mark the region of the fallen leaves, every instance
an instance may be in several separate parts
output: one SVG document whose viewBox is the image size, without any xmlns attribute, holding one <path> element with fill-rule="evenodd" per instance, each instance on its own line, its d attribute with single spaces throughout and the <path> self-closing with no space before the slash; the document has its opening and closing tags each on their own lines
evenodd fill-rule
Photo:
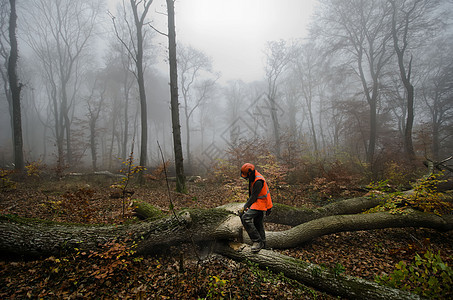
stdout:
<svg viewBox="0 0 453 300">
<path fill-rule="evenodd" d="M 77 298 L 166 299 L 191 299 L 204 298 L 210 294 L 235 299 L 298 299 L 305 298 L 334 299 L 329 296 L 282 277 L 259 269 L 255 266 L 237 262 L 218 256 L 209 256 L 204 260 L 198 260 L 191 246 L 164 250 L 161 256 L 143 257 L 135 256 L 132 249 L 117 241 L 106 245 L 101 252 L 83 252 L 67 257 L 50 257 L 46 259 L 33 261 L 0 261 L 0 299 L 44 298 L 48 299 L 61 298 L 68 299 Z M 322 237 L 295 249 L 281 250 L 284 254 L 317 264 L 325 268 L 336 268 L 339 272 L 372 280 L 374 276 L 393 271 L 395 264 L 402 260 L 411 261 L 415 253 L 429 246 L 442 252 L 444 261 L 453 264 L 453 234 L 423 229 L 389 229 L 335 234 Z M 122 217 L 122 201 L 110 198 L 111 189 L 107 186 L 87 186 L 84 182 L 76 183 L 62 181 L 50 183 L 44 182 L 37 186 L 18 185 L 16 190 L 0 194 L 0 210 L 4 213 L 13 213 L 24 217 L 48 219 L 66 222 L 105 223 L 122 223 L 133 217 L 131 212 Z M 238 196 L 236 190 L 230 190 L 219 184 L 203 182 L 198 184 L 190 184 L 188 195 L 171 193 L 175 209 L 186 207 L 210 208 L 219 206 Z M 156 181 L 150 186 L 133 188 L 135 197 L 165 211 L 169 206 L 167 190 Z M 298 192 L 295 198 L 292 188 L 288 187 L 280 191 L 279 202 L 296 206 L 308 204 L 314 206 Z M 266 224 L 267 229 L 273 230 L 279 226 Z M 180 251 L 184 251 L 184 260 L 180 260 Z"/>
</svg>

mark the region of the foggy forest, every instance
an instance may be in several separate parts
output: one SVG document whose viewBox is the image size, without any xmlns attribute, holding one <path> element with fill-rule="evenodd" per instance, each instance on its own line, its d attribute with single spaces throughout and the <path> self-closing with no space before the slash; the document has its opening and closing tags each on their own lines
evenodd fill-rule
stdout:
<svg viewBox="0 0 453 300">
<path fill-rule="evenodd" d="M 451 3 L 443 1 L 420 5 L 411 11 L 408 3 L 393 15 L 389 4 L 371 3 L 360 9 L 335 2 L 321 1 L 311 22 L 309 36 L 302 40 L 269 40 L 262 48 L 264 77 L 260 80 L 245 82 L 238 78 L 223 82 L 209 55 L 197 49 L 196 45 L 178 44 L 178 88 L 182 142 L 185 166 L 192 174 L 204 172 L 229 149 L 256 139 L 266 140 L 270 151 L 283 159 L 304 156 L 330 160 L 341 154 L 370 165 L 381 165 L 391 160 L 420 157 L 438 160 L 452 155 L 452 134 L 451 37 Z M 24 161 L 29 163 L 38 161 L 50 165 L 58 164 L 70 169 L 116 170 L 134 148 L 138 160 L 141 148 L 142 116 L 137 78 L 137 37 L 131 9 L 127 2 L 118 4 L 111 12 L 103 1 L 62 2 L 58 5 L 34 0 L 26 4 L 19 1 L 17 6 L 19 51 L 18 74 L 21 87 L 22 132 Z M 157 140 L 162 146 L 165 156 L 172 159 L 173 150 L 168 70 L 158 66 L 159 62 L 168 61 L 166 46 L 159 37 L 166 28 L 153 26 L 154 8 L 145 14 L 139 4 L 136 9 L 144 18 L 142 27 L 144 95 L 146 99 L 147 148 L 145 166 L 156 166 L 160 161 Z M 7 1 L 2 1 L 2 69 L 3 89 L 1 105 L 0 165 L 12 167 L 14 160 L 12 137 L 12 105 L 7 76 L 9 6 Z"/>
<path fill-rule="evenodd" d="M 143 299 L 226 299 L 264 297 L 272 299 L 330 299 L 334 297 L 384 299 L 447 298 L 453 294 L 452 176 L 453 168 L 453 2 L 449 0 L 311 0 L 310 15 L 301 26 L 279 35 L 277 28 L 285 16 L 277 13 L 266 20 L 270 26 L 255 34 L 265 36 L 254 56 L 261 62 L 253 76 L 244 75 L 256 68 L 246 54 L 247 44 L 234 44 L 223 31 L 204 40 L 192 38 L 184 26 L 201 21 L 194 13 L 210 1 L 160 0 L 0 0 L 0 70 L 2 78 L 0 108 L 1 250 L 2 263 L 0 298 L 32 296 L 40 298 L 111 297 Z M 243 163 L 252 163 L 268 179 L 274 205 L 272 215 L 265 217 L 268 245 L 258 254 L 249 253 L 248 246 L 232 247 L 218 242 L 235 240 L 248 244 L 236 211 L 248 200 L 247 185 L 239 176 Z M 399 261 L 399 272 L 408 271 L 411 259 L 434 259 L 446 275 L 438 275 L 436 285 L 398 285 L 391 275 Z M 87 229 L 76 243 L 59 225 L 39 226 L 45 246 L 37 238 L 23 244 L 17 232 L 30 236 L 26 218 L 45 219 L 52 223 L 117 224 L 118 229 Z M 261 5 L 292 6 L 297 13 L 309 8 L 293 1 L 242 1 L 231 1 L 230 7 L 252 23 Z M 245 55 L 221 62 L 211 48 L 226 43 Z M 202 260 L 205 251 L 222 256 L 225 260 Z M 7 261 L 18 254 L 21 260 L 17 270 Z M 157 249 L 169 249 L 166 257 L 152 258 Z M 352 276 L 361 278 L 359 291 L 354 290 Z M 243 40 L 254 40 L 254 36 L 244 28 Z M 165 221 L 169 229 L 147 227 Z M 255 278 L 255 287 L 246 286 L 247 277 Z M 38 283 L 28 286 L 26 274 Z M 188 259 L 190 251 L 195 251 L 195 263 Z M 96 281 L 74 277 L 82 273 Z M 198 30 L 203 30 L 215 24 L 203 23 Z M 113 238 L 128 233 L 129 240 Z M 219 10 L 229 7 L 216 0 Z M 273 270 L 273 275 L 261 273 L 266 268 Z M 307 273 L 290 273 L 293 267 Z M 288 263 L 284 256 L 301 262 Z M 329 249 L 338 247 L 338 252 L 328 254 Z M 370 258 L 366 267 L 362 264 L 368 254 Z M 66 257 L 60 249 L 71 249 Z M 339 253 L 350 253 L 343 261 Z M 232 275 L 243 268 L 243 276 Z M 120 283 L 124 272 L 128 283 Z M 54 286 L 46 287 L 49 278 Z"/>
</svg>

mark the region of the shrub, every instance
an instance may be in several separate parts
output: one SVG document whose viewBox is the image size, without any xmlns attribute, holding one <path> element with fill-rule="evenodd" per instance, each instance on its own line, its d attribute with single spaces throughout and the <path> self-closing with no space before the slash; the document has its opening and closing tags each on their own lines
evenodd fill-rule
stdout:
<svg viewBox="0 0 453 300">
<path fill-rule="evenodd" d="M 403 187 L 408 185 L 410 179 L 413 175 L 410 169 L 407 169 L 407 167 L 401 165 L 394 161 L 389 161 L 391 162 L 388 162 L 384 165 L 383 176 L 388 182 L 391 185 L 399 187 Z"/>
<path fill-rule="evenodd" d="M 388 192 L 389 188 L 387 181 L 371 184 L 369 186 L 372 190 L 370 196 L 379 196 L 383 198 L 383 203 L 367 211 L 369 212 L 386 211 L 395 214 L 399 214 L 404 213 L 406 208 L 410 207 L 420 211 L 437 214 L 440 215 L 444 213 L 448 213 L 452 210 L 453 206 L 447 199 L 452 196 L 447 193 L 442 193 L 437 191 L 437 185 L 444 181 L 439 179 L 442 174 L 434 174 L 426 178 L 420 180 L 416 182 L 413 189 L 413 193 L 409 194 L 403 194 L 399 192 L 386 194 L 385 195 L 381 192 Z"/>
<path fill-rule="evenodd" d="M 226 296 L 227 290 L 226 286 L 229 281 L 228 280 L 220 279 L 219 277 L 215 276 L 210 276 L 209 289 L 207 294 L 206 299 L 222 299 Z"/>
<path fill-rule="evenodd" d="M 271 187 L 286 184 L 286 177 L 288 172 L 287 168 L 278 162 L 276 157 L 269 153 L 258 157 L 259 165 L 256 167 L 260 170 L 258 171 L 263 174 L 268 182 L 271 184 Z"/>
<path fill-rule="evenodd" d="M 42 170 L 44 167 L 42 161 L 34 161 L 32 162 L 27 164 L 25 167 L 27 171 L 27 176 L 32 177 L 40 177 Z"/>
<path fill-rule="evenodd" d="M 452 204 L 447 201 L 448 195 L 447 193 L 438 192 L 437 186 L 446 181 L 441 179 L 443 175 L 441 172 L 437 174 L 433 174 L 426 178 L 419 180 L 415 185 L 413 189 L 414 193 L 409 196 L 407 200 L 411 206 L 421 211 L 434 213 L 440 215 L 444 213 L 449 213 L 453 207 Z"/>
<path fill-rule="evenodd" d="M 380 284 L 413 292 L 425 297 L 441 299 L 451 298 L 453 295 L 452 283 L 453 285 L 453 270 L 448 264 L 443 262 L 440 256 L 440 251 L 436 254 L 432 253 L 429 249 L 421 256 L 417 253 L 414 258 L 414 262 L 408 265 L 403 261 L 401 261 L 397 264 L 392 274 L 388 275 L 376 276 L 374 280 Z"/>
<path fill-rule="evenodd" d="M 17 186 L 16 182 L 15 182 L 11 179 L 11 175 L 14 173 L 14 170 L 12 170 L 0 169 L 0 189 L 3 191 L 15 190 Z"/>
</svg>

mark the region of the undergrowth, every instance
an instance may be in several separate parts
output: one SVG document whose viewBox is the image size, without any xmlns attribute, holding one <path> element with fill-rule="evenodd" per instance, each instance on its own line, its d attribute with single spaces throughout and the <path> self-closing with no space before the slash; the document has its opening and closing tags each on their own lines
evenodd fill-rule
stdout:
<svg viewBox="0 0 453 300">
<path fill-rule="evenodd" d="M 394 214 L 405 214 L 407 208 L 412 208 L 424 212 L 433 213 L 439 215 L 451 212 L 453 208 L 452 204 L 449 200 L 452 196 L 451 192 L 442 193 L 438 191 L 437 186 L 446 181 L 441 179 L 442 175 L 441 173 L 437 174 L 433 174 L 425 178 L 418 180 L 413 186 L 413 190 L 409 192 L 405 193 L 398 191 L 389 193 L 390 188 L 386 181 L 382 181 L 377 183 L 371 183 L 368 187 L 372 190 L 368 195 L 372 197 L 382 197 L 382 203 L 366 212 L 370 213 L 384 211 Z"/>
<path fill-rule="evenodd" d="M 436 254 L 429 250 L 422 254 L 416 254 L 412 263 L 408 264 L 402 260 L 396 264 L 395 269 L 390 275 L 375 276 L 375 281 L 381 284 L 400 289 L 407 290 L 431 299 L 450 299 L 453 295 L 453 269 L 441 259 L 440 252 Z"/>
</svg>

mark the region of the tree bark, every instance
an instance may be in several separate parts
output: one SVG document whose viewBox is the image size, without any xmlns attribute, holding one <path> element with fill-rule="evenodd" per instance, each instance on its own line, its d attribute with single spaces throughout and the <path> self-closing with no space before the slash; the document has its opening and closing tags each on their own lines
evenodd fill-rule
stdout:
<svg viewBox="0 0 453 300">
<path fill-rule="evenodd" d="M 6 216 L 0 216 L 0 255 L 8 255 L 30 257 L 57 255 L 77 249 L 86 251 L 97 249 L 108 241 L 129 239 L 136 242 L 138 253 L 143 254 L 157 252 L 169 246 L 182 243 L 197 242 L 220 239 L 233 239 L 239 235 L 240 222 L 239 218 L 222 209 L 211 209 L 209 210 L 188 210 L 180 213 L 176 218 L 172 216 L 149 222 L 145 221 L 132 224 L 116 225 L 94 225 L 68 224 Z M 233 226 L 228 224 L 237 222 L 231 219 L 237 219 L 239 223 Z"/>
<path fill-rule="evenodd" d="M 364 196 L 365 197 L 360 197 L 342 200 L 331 203 L 322 207 L 313 209 L 299 208 L 277 203 L 274 203 L 271 214 L 265 218 L 265 222 L 292 226 L 296 226 L 309 221 L 329 216 L 338 215 L 345 215 L 361 213 L 378 205 L 384 201 L 381 197 L 377 196 L 368 197 Z M 219 207 L 235 213 L 243 207 L 244 203 L 230 203 Z M 410 190 L 403 193 L 408 194 L 414 192 Z"/>
<path fill-rule="evenodd" d="M 0 253 L 8 255 L 15 254 L 30 256 L 41 256 L 56 255 L 66 250 L 71 251 L 75 248 L 87 250 L 94 249 L 108 241 L 127 238 L 137 243 L 139 253 L 152 253 L 169 246 L 181 243 L 239 239 L 249 242 L 248 235 L 242 233 L 243 228 L 239 217 L 226 210 L 217 208 L 205 210 L 195 209 L 182 211 L 176 218 L 172 216 L 156 220 L 120 225 L 93 225 L 67 224 L 33 220 L 4 216 L 0 217 Z M 285 231 L 277 232 L 266 232 L 267 246 L 271 248 L 289 248 L 297 246 L 320 236 L 339 232 L 389 228 L 422 227 L 444 231 L 453 230 L 453 215 L 441 216 L 425 213 L 413 211 L 403 215 L 395 215 L 388 213 L 380 213 L 353 215 L 342 215 L 325 217 L 304 223 Z"/>
<path fill-rule="evenodd" d="M 10 0 L 10 17 L 9 24 L 10 54 L 8 62 L 8 76 L 12 100 L 12 108 L 13 112 L 12 116 L 13 120 L 13 139 L 14 157 L 15 169 L 21 171 L 24 169 L 23 144 L 21 114 L 21 103 L 20 99 L 21 85 L 19 82 L 17 74 L 18 47 L 16 33 L 17 22 L 16 5 L 15 0 Z"/>
<path fill-rule="evenodd" d="M 270 232 L 266 233 L 267 246 L 271 248 L 277 248 L 282 249 L 295 247 L 318 237 L 325 235 L 339 232 L 352 231 L 392 228 L 421 227 L 430 228 L 442 231 L 448 231 L 453 229 L 453 215 L 442 216 L 410 210 L 405 214 L 397 215 L 384 212 L 377 213 L 350 215 L 343 215 L 331 216 L 318 219 L 302 224 L 285 231 L 279 232 Z"/>
<path fill-rule="evenodd" d="M 377 283 L 350 276 L 337 274 L 331 270 L 324 269 L 316 265 L 268 250 L 262 250 L 258 253 L 252 253 L 249 247 L 239 244 L 230 244 L 230 246 L 223 243 L 216 243 L 215 252 L 236 260 L 243 261 L 248 261 L 256 263 L 262 268 L 266 268 L 276 273 L 282 273 L 287 277 L 294 279 L 302 283 L 323 291 L 350 299 L 421 299 L 418 295 L 412 294 L 401 290 L 395 289 L 377 284 Z"/>
<path fill-rule="evenodd" d="M 343 215 L 360 213 L 379 205 L 383 200 L 379 197 L 360 197 L 337 201 L 319 208 L 309 209 L 297 208 L 276 203 L 272 209 L 272 213 L 265 218 L 266 222 L 276 223 L 285 225 L 296 226 L 305 222 L 306 222 L 324 217 L 335 215 Z"/>
<path fill-rule="evenodd" d="M 411 82 L 412 60 L 412 55 L 410 59 L 407 71 L 404 62 L 404 56 L 408 46 L 407 33 L 409 29 L 411 14 L 408 13 L 402 21 L 404 25 L 401 27 L 403 32 L 405 32 L 402 38 L 402 46 L 399 45 L 397 22 L 397 9 L 395 1 L 390 1 L 392 8 L 392 35 L 394 47 L 396 53 L 400 72 L 400 76 L 406 90 L 407 110 L 407 116 L 404 134 L 404 151 L 412 164 L 415 160 L 415 152 L 413 147 L 412 134 L 414 119 L 414 87 Z"/>
<path fill-rule="evenodd" d="M 174 0 L 166 0 L 168 13 L 168 28 L 169 50 L 170 78 L 171 106 L 174 150 L 175 157 L 176 179 L 177 177 L 176 186 L 177 192 L 186 192 L 185 182 L 185 178 L 183 162 L 183 155 L 180 130 L 179 107 L 178 93 L 177 74 L 176 45 L 175 17 L 174 6 Z"/>
<path fill-rule="evenodd" d="M 144 37 L 143 28 L 145 19 L 150 6 L 153 0 L 144 3 L 144 9 L 141 15 L 139 17 L 138 7 L 141 1 L 130 0 L 131 7 L 133 12 L 136 30 L 137 46 L 135 61 L 136 69 L 136 76 L 139 89 L 141 121 L 141 141 L 140 158 L 139 162 L 140 166 L 145 167 L 147 163 L 148 128 L 147 123 L 147 102 L 145 89 L 143 60 L 144 44 Z M 143 183 L 143 171 L 140 171 L 139 178 L 140 183 Z"/>
</svg>

